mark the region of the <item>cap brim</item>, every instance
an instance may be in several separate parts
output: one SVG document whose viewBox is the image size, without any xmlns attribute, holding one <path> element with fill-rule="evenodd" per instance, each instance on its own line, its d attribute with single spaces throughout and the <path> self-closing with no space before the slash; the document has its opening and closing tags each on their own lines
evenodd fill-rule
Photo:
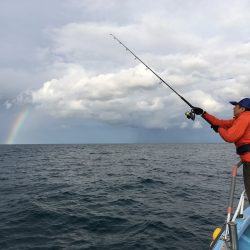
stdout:
<svg viewBox="0 0 250 250">
<path fill-rule="evenodd" d="M 237 105 L 239 103 L 235 101 L 230 101 L 229 103 L 233 105 Z"/>
</svg>

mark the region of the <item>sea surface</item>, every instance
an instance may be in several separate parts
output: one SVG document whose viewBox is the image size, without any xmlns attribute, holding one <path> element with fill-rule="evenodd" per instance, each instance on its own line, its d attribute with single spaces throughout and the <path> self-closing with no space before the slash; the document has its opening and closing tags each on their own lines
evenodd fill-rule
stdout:
<svg viewBox="0 0 250 250">
<path fill-rule="evenodd" d="M 231 166 L 239 161 L 232 144 L 104 144 L 100 145 L 0 145 L 0 250 L 76 249 L 105 250 L 156 250 L 164 249 L 175 250 L 180 249 L 191 250 L 208 249 L 212 232 L 217 226 L 221 226 L 225 222 L 229 190 L 231 179 Z M 238 198 L 243 188 L 242 169 L 240 169 L 237 178 L 236 198 Z"/>
</svg>

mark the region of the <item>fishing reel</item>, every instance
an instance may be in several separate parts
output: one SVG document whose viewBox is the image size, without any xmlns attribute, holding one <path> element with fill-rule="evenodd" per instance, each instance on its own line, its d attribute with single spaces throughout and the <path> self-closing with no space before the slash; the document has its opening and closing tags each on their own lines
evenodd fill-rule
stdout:
<svg viewBox="0 0 250 250">
<path fill-rule="evenodd" d="M 195 114 L 193 110 L 193 109 L 190 111 L 185 112 L 185 114 L 188 120 L 189 119 L 190 119 L 194 121 L 195 119 Z"/>
</svg>

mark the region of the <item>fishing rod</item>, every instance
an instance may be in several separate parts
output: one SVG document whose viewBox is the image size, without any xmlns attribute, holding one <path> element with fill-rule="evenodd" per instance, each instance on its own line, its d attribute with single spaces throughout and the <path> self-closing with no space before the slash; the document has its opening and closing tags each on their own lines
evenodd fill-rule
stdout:
<svg viewBox="0 0 250 250">
<path fill-rule="evenodd" d="M 145 63 L 133 52 L 123 43 L 115 36 L 112 34 L 110 34 L 114 39 L 115 40 L 119 43 L 128 51 L 135 57 L 135 60 L 139 60 L 146 68 L 147 69 L 151 71 L 159 80 L 160 78 L 160 84 L 164 83 L 167 87 L 168 87 L 178 96 L 191 108 L 191 111 L 185 113 L 186 117 L 189 119 L 195 120 L 195 112 L 194 114 L 193 110 L 195 107 L 182 96 L 175 90 L 164 80 L 152 69 Z"/>
</svg>

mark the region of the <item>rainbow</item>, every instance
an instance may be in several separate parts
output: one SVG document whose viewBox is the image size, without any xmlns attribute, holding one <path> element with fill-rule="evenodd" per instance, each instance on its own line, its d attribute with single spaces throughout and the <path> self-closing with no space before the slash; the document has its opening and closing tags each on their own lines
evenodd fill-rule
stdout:
<svg viewBox="0 0 250 250">
<path fill-rule="evenodd" d="M 24 108 L 17 116 L 12 125 L 7 137 L 5 141 L 5 144 L 14 144 L 15 140 L 16 137 L 24 121 L 28 115 L 29 111 L 28 108 Z"/>
</svg>

